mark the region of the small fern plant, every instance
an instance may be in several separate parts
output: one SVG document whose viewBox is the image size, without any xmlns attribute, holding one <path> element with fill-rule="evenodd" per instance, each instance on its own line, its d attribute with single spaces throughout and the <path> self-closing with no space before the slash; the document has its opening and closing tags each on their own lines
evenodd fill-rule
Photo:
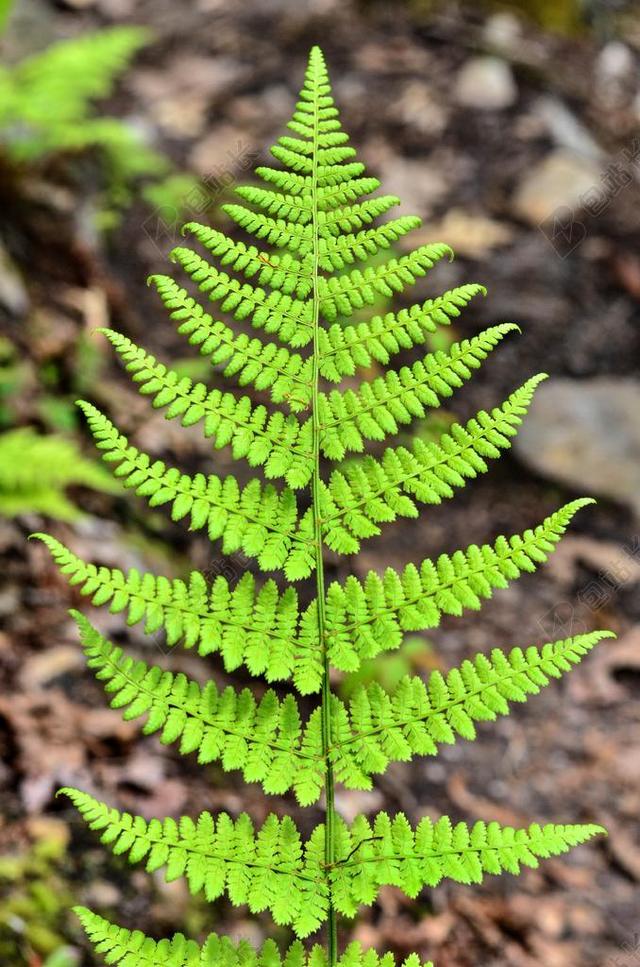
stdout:
<svg viewBox="0 0 640 967">
<path fill-rule="evenodd" d="M 95 148 L 104 163 L 110 210 L 101 212 L 101 223 L 105 226 L 115 220 L 116 210 L 130 205 L 134 187 L 138 189 L 150 205 L 186 208 L 186 197 L 197 185 L 191 176 L 175 172 L 168 158 L 147 145 L 135 129 L 116 117 L 96 115 L 95 101 L 111 95 L 118 78 L 149 39 L 146 30 L 134 27 L 112 27 L 56 43 L 12 66 L 0 66 L 0 157 L 18 171 L 56 155 L 81 153 Z"/>
<path fill-rule="evenodd" d="M 284 687 L 259 692 L 198 682 L 131 658 L 75 613 L 88 663 L 126 719 L 146 716 L 143 731 L 228 771 L 237 770 L 269 794 L 294 793 L 301 807 L 323 802 L 324 818 L 305 842 L 292 818 L 271 815 L 259 829 L 247 814 L 142 820 L 72 788 L 63 790 L 105 845 L 151 872 L 164 867 L 167 880 L 185 876 L 191 892 L 265 912 L 304 939 L 326 924 L 326 943 L 306 951 L 299 938 L 285 954 L 270 940 L 259 951 L 212 934 L 202 948 L 180 934 L 159 942 L 79 908 L 78 914 L 97 952 L 110 964 L 182 967 L 393 967 L 394 957 L 351 945 L 339 955 L 338 918 L 353 918 L 361 904 L 373 904 L 382 886 L 395 885 L 411 897 L 445 879 L 478 884 L 486 873 L 516 872 L 604 832 L 598 825 L 531 824 L 527 829 L 423 817 L 414 828 L 403 814 L 344 821 L 336 811 L 335 788 L 368 789 L 391 762 L 436 755 L 440 744 L 476 738 L 476 722 L 493 721 L 577 664 L 607 631 L 477 657 L 446 674 L 404 678 L 391 694 L 375 683 L 358 686 L 347 703 L 331 692 L 332 671 L 355 672 L 364 660 L 399 647 L 405 633 L 435 627 L 442 614 L 458 616 L 546 559 L 585 500 L 574 501 L 523 533 L 407 567 L 326 584 L 327 550 L 348 556 L 398 518 L 417 518 L 420 504 L 438 504 L 479 474 L 508 447 L 542 376 L 531 378 L 499 407 L 450 428 L 438 441 L 386 448 L 380 457 L 362 454 L 367 441 L 385 441 L 459 387 L 515 326 L 499 325 L 396 370 L 389 365 L 401 350 L 423 346 L 431 332 L 450 323 L 483 287 L 467 284 L 427 301 L 350 326 L 353 311 L 408 287 L 451 250 L 435 243 L 367 267 L 367 262 L 421 223 L 407 216 L 372 225 L 399 200 L 374 194 L 380 183 L 366 174 L 340 125 L 322 53 L 314 47 L 288 135 L 270 150 L 281 166 L 256 169 L 263 185 L 236 188 L 243 203 L 226 205 L 226 215 L 260 241 L 251 246 L 196 223 L 185 228 L 212 255 L 213 263 L 185 246 L 172 256 L 215 307 L 272 338 L 253 336 L 215 317 L 169 276 L 151 279 L 181 334 L 231 380 L 271 396 L 271 405 L 189 381 L 117 332 L 105 332 L 142 393 L 184 425 L 202 424 L 205 436 L 265 475 L 242 486 L 233 476 L 187 475 L 139 451 L 92 404 L 80 402 L 98 446 L 125 486 L 221 544 L 226 554 L 242 551 L 264 572 L 284 571 L 287 587 L 246 574 L 233 586 L 221 575 L 211 584 L 197 571 L 186 581 L 95 566 L 80 559 L 51 537 L 41 535 L 62 570 L 96 604 L 127 614 L 127 619 L 205 656 L 218 653 L 227 673 L 239 668 Z M 388 369 L 355 389 L 328 389 L 375 363 Z M 312 603 L 300 605 L 295 582 L 310 578 L 315 585 Z M 305 714 L 301 696 L 317 696 L 315 710 Z M 403 966 L 421 967 L 416 953 Z"/>
</svg>

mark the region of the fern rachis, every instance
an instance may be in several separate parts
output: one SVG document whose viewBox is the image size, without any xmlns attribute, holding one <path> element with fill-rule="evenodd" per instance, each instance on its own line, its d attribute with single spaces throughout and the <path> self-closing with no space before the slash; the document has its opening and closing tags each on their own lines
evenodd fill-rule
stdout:
<svg viewBox="0 0 640 967">
<path fill-rule="evenodd" d="M 378 459 L 365 452 L 368 440 L 384 442 L 453 394 L 515 327 L 504 324 L 395 370 L 388 365 L 401 350 L 423 346 L 436 327 L 448 325 L 483 288 L 475 283 L 354 326 L 347 320 L 378 296 L 402 291 L 451 253 L 446 245 L 423 246 L 397 259 L 387 250 L 421 222 L 408 216 L 373 225 L 398 199 L 372 195 L 380 186 L 354 157 L 334 106 L 322 54 L 314 47 L 288 135 L 271 150 L 283 167 L 256 170 L 267 187 L 239 187 L 242 204 L 225 206 L 227 216 L 262 242 L 258 248 L 192 222 L 186 228 L 217 264 L 182 246 L 171 255 L 213 306 L 210 311 L 168 276 L 152 279 L 179 332 L 240 386 L 269 394 L 271 404 L 190 382 L 119 333 L 104 331 L 143 395 L 185 426 L 199 424 L 216 449 L 231 445 L 233 456 L 261 469 L 265 478 L 240 487 L 233 476 L 188 475 L 139 451 L 93 405 L 81 404 L 97 444 L 121 481 L 153 506 L 170 505 L 172 518 L 202 529 L 228 553 L 242 549 L 265 572 L 281 570 L 290 583 L 312 577 L 316 598 L 302 610 L 295 587 L 245 575 L 234 585 L 221 575 L 212 584 L 198 571 L 180 580 L 86 563 L 53 538 L 40 534 L 63 572 L 92 602 L 179 643 L 204 657 L 219 652 L 226 671 L 244 667 L 252 675 L 287 684 L 282 696 L 270 688 L 258 701 L 251 691 L 200 683 L 129 657 L 76 613 L 87 662 L 126 719 L 145 718 L 144 730 L 205 763 L 214 761 L 275 795 L 292 789 L 302 806 L 324 800 L 324 819 L 305 842 L 292 819 L 271 816 L 258 828 L 246 814 L 143 821 L 73 789 L 64 790 L 105 844 L 152 872 L 164 866 L 168 880 L 185 875 L 190 889 L 213 901 L 223 894 L 256 913 L 265 910 L 304 939 L 326 923 L 326 947 L 306 951 L 299 940 L 283 955 L 271 941 L 259 951 L 212 934 L 201 948 L 181 935 L 159 942 L 109 923 L 85 908 L 78 911 L 89 938 L 110 964 L 182 967 L 394 967 L 394 958 L 352 945 L 339 957 L 338 916 L 352 917 L 388 883 L 413 896 L 445 877 L 467 884 L 563 852 L 602 831 L 600 826 L 537 825 L 517 830 L 491 822 L 468 825 L 423 817 L 414 829 L 403 814 L 344 822 L 335 809 L 335 785 L 367 789 L 390 762 L 437 754 L 440 744 L 476 738 L 476 723 L 492 721 L 578 664 L 607 631 L 481 656 L 427 680 L 407 676 L 390 693 L 374 682 L 356 687 L 347 703 L 331 693 L 331 671 L 357 671 L 366 659 L 400 646 L 405 632 L 436 626 L 442 614 L 457 616 L 544 562 L 585 500 L 572 501 L 532 529 L 405 568 L 327 583 L 324 548 L 348 555 L 399 517 L 418 517 L 420 506 L 448 499 L 508 448 L 541 377 L 533 377 L 498 407 L 453 426 L 434 443 L 415 436 L 408 446 L 388 447 Z M 332 387 L 375 362 L 388 367 L 382 376 L 347 390 Z M 255 338 L 214 317 L 218 310 L 261 331 Z M 306 717 L 297 694 L 319 696 L 315 710 Z M 418 955 L 410 955 L 403 967 L 420 967 Z M 386 260 L 367 266 L 368 257 L 380 253 Z"/>
</svg>

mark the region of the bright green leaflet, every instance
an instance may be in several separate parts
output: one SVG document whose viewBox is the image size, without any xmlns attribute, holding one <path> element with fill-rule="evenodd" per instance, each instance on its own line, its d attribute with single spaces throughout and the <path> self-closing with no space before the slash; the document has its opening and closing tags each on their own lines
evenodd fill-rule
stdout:
<svg viewBox="0 0 640 967">
<path fill-rule="evenodd" d="M 144 718 L 143 731 L 228 771 L 241 770 L 245 781 L 260 783 L 267 795 L 292 791 L 302 806 L 324 801 L 324 818 L 306 841 L 291 818 L 272 815 L 258 828 L 247 814 L 144 820 L 111 807 L 77 789 L 63 790 L 105 845 L 151 872 L 163 867 L 167 880 L 185 876 L 191 892 L 264 911 L 303 939 L 325 927 L 325 943 L 306 950 L 299 939 L 284 953 L 269 940 L 259 951 L 212 934 L 201 947 L 181 934 L 160 942 L 111 923 L 81 907 L 77 912 L 96 950 L 110 965 L 187 967 L 397 967 L 394 957 L 351 945 L 340 955 L 338 919 L 354 917 L 360 905 L 374 903 L 383 885 L 395 885 L 411 897 L 445 879 L 476 884 L 487 874 L 514 873 L 604 832 L 599 825 L 532 824 L 524 829 L 421 818 L 414 827 L 403 814 L 343 821 L 335 809 L 335 785 L 367 790 L 391 762 L 437 754 L 442 743 L 476 739 L 476 723 L 491 722 L 574 667 L 609 632 L 599 631 L 537 646 L 496 649 L 426 681 L 408 676 L 389 694 L 377 683 L 361 684 L 345 703 L 330 691 L 331 672 L 357 671 L 365 660 L 400 646 L 405 633 L 437 626 L 442 614 L 458 616 L 545 562 L 586 499 L 572 501 L 529 530 L 403 568 L 325 584 L 325 549 L 348 555 L 400 517 L 417 518 L 421 505 L 439 504 L 489 467 L 510 445 L 542 376 L 534 376 L 496 408 L 449 428 L 435 443 L 415 436 L 375 457 L 364 452 L 369 441 L 385 441 L 451 396 L 516 327 L 502 324 L 438 352 L 428 352 L 428 335 L 455 319 L 483 286 L 464 285 L 418 304 L 352 325 L 353 314 L 410 286 L 452 253 L 445 244 L 426 245 L 399 257 L 391 247 L 421 222 L 409 215 L 373 224 L 399 201 L 392 196 L 375 196 L 379 181 L 366 175 L 340 125 L 321 51 L 314 47 L 288 135 L 271 150 L 281 167 L 256 170 L 264 185 L 236 188 L 242 203 L 224 206 L 228 217 L 258 241 L 253 246 L 193 222 L 184 228 L 214 260 L 180 246 L 171 254 L 191 289 L 164 275 L 151 280 L 180 332 L 231 381 L 265 394 L 266 401 L 192 382 L 114 330 L 104 331 L 142 394 L 185 426 L 198 425 L 216 449 L 231 446 L 233 457 L 261 470 L 263 477 L 242 485 L 231 475 L 188 475 L 139 450 L 91 403 L 80 403 L 102 455 L 120 481 L 153 507 L 167 505 L 173 518 L 203 531 L 228 554 L 241 551 L 263 572 L 283 572 L 285 585 L 247 573 L 236 582 L 192 572 L 185 580 L 102 567 L 82 560 L 53 537 L 41 535 L 61 570 L 96 606 L 108 605 L 111 611 L 205 657 L 218 653 L 227 672 L 240 668 L 284 687 L 261 694 L 194 680 L 130 657 L 75 611 L 88 664 L 126 719 Z M 315 583 L 315 600 L 302 609 L 294 583 L 309 577 Z M 416 346 L 425 352 L 412 366 L 391 367 L 394 356 Z M 306 717 L 298 695 L 319 695 L 316 710 Z M 362 380 L 351 388 L 330 387 L 354 375 Z M 374 363 L 385 371 L 373 380 L 363 378 Z M 402 967 L 421 967 L 420 957 L 412 953 Z M 193 294 L 194 286 L 208 299 L 208 311 Z"/>
</svg>

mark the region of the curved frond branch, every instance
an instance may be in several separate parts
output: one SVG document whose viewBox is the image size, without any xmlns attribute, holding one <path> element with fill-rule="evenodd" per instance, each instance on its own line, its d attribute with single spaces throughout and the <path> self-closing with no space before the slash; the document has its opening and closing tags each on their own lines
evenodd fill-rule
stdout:
<svg viewBox="0 0 640 967">
<path fill-rule="evenodd" d="M 391 298 L 422 277 L 443 257 L 453 258 L 453 252 L 450 247 L 442 243 L 432 243 L 421 247 L 406 255 L 388 260 L 383 264 L 349 272 L 342 275 L 323 277 L 319 280 L 320 310 L 326 320 L 332 322 L 339 316 L 347 317 L 367 305 L 373 305 L 380 296 Z"/>
<path fill-rule="evenodd" d="M 484 600 L 491 598 L 495 589 L 504 589 L 522 574 L 534 572 L 554 550 L 578 510 L 595 502 L 589 498 L 582 498 L 569 503 L 548 517 L 533 529 L 508 537 L 500 536 L 493 544 L 471 545 L 465 550 L 457 550 L 451 555 L 442 554 L 434 561 L 427 559 L 417 566 L 410 564 L 399 573 L 389 567 L 382 577 L 371 570 L 363 583 L 351 575 L 343 585 L 333 581 L 327 593 L 327 633 L 330 643 L 329 653 L 332 664 L 343 671 L 356 671 L 364 660 L 400 646 L 405 632 L 426 630 L 438 626 L 442 615 L 461 616 L 466 609 L 479 610 Z M 300 638 L 312 642 L 314 633 L 312 607 L 302 616 Z"/>
<path fill-rule="evenodd" d="M 113 472 L 127 488 L 133 489 L 153 507 L 171 504 L 171 518 L 176 522 L 188 516 L 191 530 L 206 527 L 211 540 L 221 539 L 224 553 L 231 554 L 241 550 L 248 556 L 256 558 L 262 570 L 284 569 L 288 577 L 295 580 L 307 576 L 313 571 L 312 535 L 308 514 L 299 521 L 295 493 L 289 489 L 278 491 L 271 485 L 262 486 L 258 480 L 253 480 L 242 489 L 234 477 L 196 474 L 193 478 L 137 450 L 102 413 L 90 404 L 81 401 L 79 405 L 105 461 L 117 465 Z"/>
<path fill-rule="evenodd" d="M 271 253 L 232 239 L 215 229 L 195 222 L 189 222 L 182 227 L 183 234 L 191 234 L 212 254 L 220 260 L 220 264 L 242 274 L 249 279 L 256 277 L 260 286 L 268 286 L 303 300 L 310 294 L 312 283 L 312 265 L 310 257 L 300 261 L 293 258 L 287 253 Z"/>
<path fill-rule="evenodd" d="M 213 320 L 209 313 L 169 276 L 151 276 L 149 282 L 154 284 L 173 321 L 179 322 L 177 332 L 188 336 L 190 344 L 197 347 L 201 355 L 209 357 L 213 365 L 223 367 L 223 376 L 235 378 L 239 386 L 253 385 L 259 391 L 268 391 L 274 404 L 286 402 L 294 413 L 309 408 L 311 397 L 311 360 L 289 352 L 285 347 L 270 343 L 262 343 L 257 337 L 251 338 L 244 333 L 237 334 L 222 322 Z"/>
<path fill-rule="evenodd" d="M 322 270 L 329 272 L 340 270 L 354 263 L 367 260 L 381 251 L 387 250 L 397 241 L 411 231 L 421 226 L 422 220 L 416 216 L 405 215 L 388 221 L 378 226 L 363 230 L 354 234 L 346 234 L 322 237 L 319 241 L 319 265 Z"/>
<path fill-rule="evenodd" d="M 248 320 L 254 328 L 263 329 L 267 333 L 294 347 L 301 347 L 308 344 L 312 339 L 311 304 L 309 300 L 301 300 L 274 289 L 269 293 L 260 287 L 247 282 L 243 283 L 212 265 L 196 252 L 184 247 L 177 247 L 170 253 L 173 261 L 180 265 L 205 295 L 213 302 L 219 303 L 222 311 L 229 313 L 238 321 Z"/>
<path fill-rule="evenodd" d="M 218 761 L 226 772 L 240 770 L 246 782 L 260 782 L 266 794 L 283 794 L 292 788 L 303 805 L 315 801 L 322 787 L 324 763 L 321 746 L 312 752 L 310 738 L 302 745 L 302 724 L 297 701 L 289 694 L 281 701 L 271 689 L 257 702 L 249 688 L 237 693 L 231 686 L 220 691 L 211 679 L 204 687 L 180 673 L 175 674 L 132 658 L 106 639 L 79 612 L 71 612 L 80 629 L 82 644 L 88 666 L 103 684 L 112 708 L 124 709 L 123 716 L 127 721 L 146 716 L 143 734 L 148 735 L 158 733 L 162 744 L 179 743 L 179 752 L 184 755 L 196 753 L 200 765 Z"/>
<path fill-rule="evenodd" d="M 379 461 L 371 456 L 355 460 L 342 472 L 334 470 L 323 493 L 323 534 L 326 545 L 339 553 L 352 554 L 359 550 L 361 540 L 381 533 L 381 524 L 394 521 L 399 517 L 418 517 L 416 502 L 438 504 L 454 495 L 454 488 L 464 487 L 467 481 L 488 470 L 487 459 L 495 459 L 511 446 L 510 438 L 514 436 L 530 403 L 536 388 L 546 375 L 542 374 L 530 379 L 501 405 L 490 412 L 481 411 L 464 426 L 455 423 L 436 443 L 415 439 L 411 451 L 403 447 L 387 449 Z"/>
<path fill-rule="evenodd" d="M 334 706 L 336 741 L 331 753 L 337 778 L 350 788 L 370 788 L 372 774 L 384 773 L 391 761 L 410 761 L 414 756 L 437 755 L 439 743 L 454 744 L 459 737 L 470 741 L 476 738 L 475 722 L 495 721 L 499 715 L 508 715 L 513 702 L 521 703 L 572 668 L 603 639 L 615 637 L 611 632 L 598 631 L 528 649 L 514 648 L 507 654 L 494 648 L 489 658 L 479 654 L 443 676 L 439 671 L 432 672 L 426 683 L 417 677 L 406 676 L 391 696 L 377 683 L 358 688 L 347 707 L 336 699 Z"/>
<path fill-rule="evenodd" d="M 298 680 L 310 683 L 304 693 L 316 690 L 320 666 L 316 648 L 304 648 L 297 640 L 299 610 L 297 593 L 292 586 L 280 593 L 275 582 L 271 580 L 258 587 L 252 574 L 246 571 L 233 587 L 223 574 L 216 576 L 211 584 L 202 573 L 193 570 L 187 580 L 172 579 L 131 569 L 126 574 L 118 569 L 87 563 L 50 535 L 33 534 L 46 544 L 62 575 L 97 607 L 108 604 L 111 614 L 126 612 L 128 626 L 144 621 L 144 632 L 150 636 L 164 630 L 168 645 L 172 647 L 181 642 L 186 649 L 196 648 L 201 657 L 220 652 L 226 672 L 231 672 L 243 666 L 254 676 L 264 676 L 268 682 L 289 680 L 295 671 Z"/>
<path fill-rule="evenodd" d="M 425 343 L 429 335 L 437 330 L 439 326 L 448 326 L 475 295 L 487 293 L 483 286 L 474 283 L 464 285 L 449 291 L 438 297 L 399 311 L 388 313 L 384 316 L 374 316 L 370 321 L 346 326 L 335 324 L 320 332 L 320 369 L 322 376 L 331 382 L 340 382 L 343 377 L 354 375 L 358 368 L 368 368 L 375 362 L 387 365 L 393 356 L 404 350 Z"/>
<path fill-rule="evenodd" d="M 321 444 L 324 455 L 331 460 L 342 460 L 348 451 L 363 452 L 365 439 L 381 441 L 390 435 L 398 433 L 401 425 L 409 425 L 414 419 L 425 418 L 427 407 L 439 407 L 442 398 L 448 398 L 469 379 L 505 335 L 519 328 L 512 324 L 505 324 L 488 329 L 476 337 L 453 344 L 447 352 L 439 351 L 429 354 L 409 367 L 388 371 L 385 376 L 361 384 L 357 391 L 334 391 L 329 394 L 320 394 L 319 406 L 322 434 Z"/>
<path fill-rule="evenodd" d="M 225 812 L 216 816 L 204 811 L 195 822 L 185 815 L 177 821 L 171 819 L 146 821 L 140 817 L 116 810 L 77 789 L 65 788 L 59 791 L 68 797 L 91 829 L 101 833 L 101 842 L 109 847 L 115 855 L 128 855 L 129 862 L 136 864 L 144 861 L 148 873 L 163 868 L 165 879 L 169 882 L 184 876 L 192 895 L 203 893 L 210 903 L 226 893 L 234 906 L 247 906 L 253 914 L 269 909 L 277 924 L 291 925 L 298 936 L 304 937 L 316 930 L 326 918 L 329 889 L 321 868 L 321 858 L 311 842 L 304 846 L 294 822 L 288 816 L 280 820 L 273 813 L 257 831 L 246 812 L 235 821 Z"/>
<path fill-rule="evenodd" d="M 211 933 L 201 947 L 179 933 L 168 939 L 156 941 L 146 936 L 139 930 L 129 930 L 112 923 L 84 907 L 76 907 L 74 910 L 95 950 L 104 957 L 106 964 L 118 964 L 122 967 L 192 967 L 327 967 L 326 952 L 317 944 L 307 953 L 299 941 L 294 942 L 285 953 L 281 953 L 273 940 L 266 940 L 259 950 L 252 948 L 245 939 L 236 944 L 228 938 Z M 351 943 L 337 963 L 337 967 L 396 967 L 396 961 L 391 954 L 379 955 L 371 950 L 363 950 L 359 943 Z M 402 967 L 434 967 L 431 962 L 422 964 L 417 955 L 411 955 L 403 961 Z"/>
<path fill-rule="evenodd" d="M 153 408 L 167 408 L 166 419 L 180 419 L 183 427 L 203 422 L 204 437 L 212 439 L 215 449 L 221 449 L 230 444 L 234 460 L 245 459 L 252 468 L 262 466 L 267 479 L 283 478 L 292 489 L 299 489 L 308 483 L 313 469 L 311 444 L 312 426 L 309 420 L 303 424 L 294 416 L 277 411 L 271 412 L 263 405 L 254 405 L 249 396 L 237 397 L 232 393 L 209 388 L 201 382 L 194 383 L 188 376 L 181 376 L 121 334 L 109 329 L 101 329 L 122 360 L 141 394 L 152 397 Z"/>
<path fill-rule="evenodd" d="M 493 822 L 477 822 L 471 827 L 464 823 L 453 824 L 446 815 L 435 823 L 426 817 L 413 830 L 403 813 L 391 819 L 386 813 L 379 813 L 372 824 L 361 815 L 349 828 L 342 824 L 338 850 L 339 858 L 331 874 L 333 901 L 339 911 L 348 916 L 354 916 L 360 904 L 372 905 L 383 885 L 398 886 L 408 897 L 416 897 L 424 886 L 435 887 L 445 878 L 464 884 L 481 883 L 486 874 L 519 873 L 522 866 L 537 869 L 540 859 L 560 855 L 606 831 L 595 824 L 580 825 L 532 824 L 527 828 L 516 829 Z"/>
</svg>

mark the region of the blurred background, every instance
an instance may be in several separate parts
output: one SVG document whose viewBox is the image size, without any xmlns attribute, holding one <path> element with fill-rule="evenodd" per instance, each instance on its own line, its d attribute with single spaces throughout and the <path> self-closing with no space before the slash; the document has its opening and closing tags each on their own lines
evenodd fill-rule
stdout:
<svg viewBox="0 0 640 967">
<path fill-rule="evenodd" d="M 69 783 L 145 817 L 245 807 L 258 822 L 272 809 L 299 815 L 293 800 L 266 800 L 255 787 L 176 755 L 107 708 L 102 690 L 85 669 L 68 609 L 84 600 L 57 572 L 44 545 L 25 540 L 32 531 L 49 530 L 85 561 L 182 577 L 192 568 L 239 577 L 248 562 L 217 557 L 219 550 L 118 488 L 98 462 L 73 402 L 85 396 L 106 411 L 141 448 L 187 469 L 231 469 L 228 449 L 212 454 L 197 429 L 189 432 L 151 412 L 94 329 L 111 325 L 190 377 L 220 386 L 219 377 L 178 335 L 144 280 L 152 272 L 170 272 L 167 257 L 189 218 L 231 229 L 218 209 L 285 128 L 313 42 L 325 49 L 345 127 L 371 171 L 425 223 L 407 242 L 445 241 L 456 251 L 456 261 L 440 264 L 395 304 L 410 304 L 471 280 L 489 287 L 434 344 L 434 349 L 505 320 L 520 325 L 469 384 L 421 428 L 426 435 L 500 401 L 535 371 L 549 372 L 514 450 L 451 501 L 367 543 L 357 561 L 330 562 L 331 577 L 402 564 L 526 530 L 575 495 L 595 494 L 599 504 L 582 512 L 547 566 L 495 595 L 480 614 L 451 619 L 363 672 L 391 684 L 403 674 L 445 670 L 477 651 L 538 643 L 605 626 L 618 632 L 566 679 L 495 725 L 480 728 L 479 741 L 448 748 L 436 759 L 393 766 L 370 793 L 339 793 L 339 807 L 347 818 L 381 809 L 467 820 L 601 822 L 611 835 L 520 877 L 489 878 L 480 889 L 443 885 L 411 902 L 392 889 L 341 934 L 402 955 L 415 949 L 442 967 L 627 967 L 639 964 L 640 650 L 640 6 L 623 0 L 523 0 L 514 3 L 412 2 L 162 0 L 1 0 L 0 5 L 0 527 L 0 965 L 70 967 L 92 963 L 70 905 L 80 902 L 156 937 L 182 930 L 197 939 L 214 929 L 258 942 L 272 927 L 221 901 L 212 908 L 189 898 L 182 880 L 170 885 L 109 856 L 54 790 Z M 90 614 L 101 630 L 146 660 L 225 682 L 221 666 L 165 644 L 101 610 Z M 319 818 L 312 809 L 299 819 L 305 829 Z"/>
</svg>

